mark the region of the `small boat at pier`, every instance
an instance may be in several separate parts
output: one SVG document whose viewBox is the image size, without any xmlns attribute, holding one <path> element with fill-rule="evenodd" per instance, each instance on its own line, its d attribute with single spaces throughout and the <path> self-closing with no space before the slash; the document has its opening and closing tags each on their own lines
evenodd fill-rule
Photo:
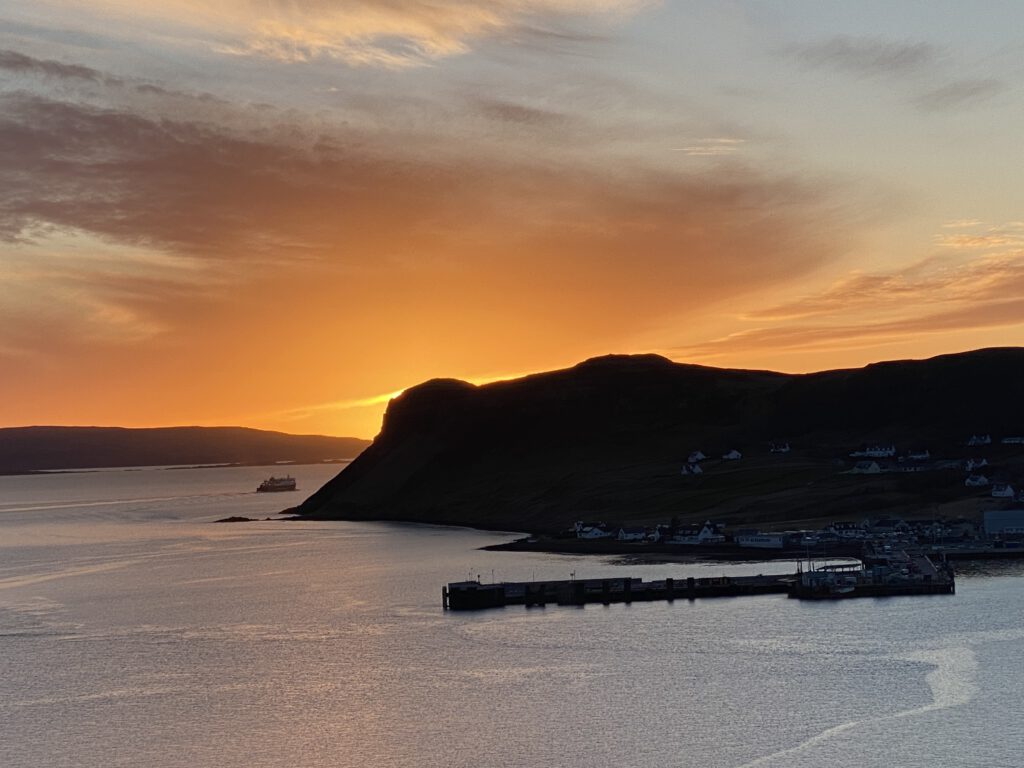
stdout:
<svg viewBox="0 0 1024 768">
<path fill-rule="evenodd" d="M 802 599 L 832 599 L 856 597 L 874 597 L 904 595 L 955 594 L 955 575 L 948 563 L 933 563 L 924 553 L 899 552 L 866 556 L 863 563 L 830 565 L 804 568 L 799 564 L 797 578 L 789 592 L 790 597 Z"/>
<path fill-rule="evenodd" d="M 297 488 L 295 479 L 289 475 L 285 477 L 278 477 L 272 476 L 268 479 L 263 481 L 257 488 L 257 492 L 268 492 L 295 491 Z"/>
</svg>

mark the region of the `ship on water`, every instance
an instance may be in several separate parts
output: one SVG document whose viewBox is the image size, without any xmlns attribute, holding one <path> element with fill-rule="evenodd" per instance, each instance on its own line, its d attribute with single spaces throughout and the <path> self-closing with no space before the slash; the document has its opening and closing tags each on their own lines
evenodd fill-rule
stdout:
<svg viewBox="0 0 1024 768">
<path fill-rule="evenodd" d="M 846 564 L 832 564 L 805 568 L 799 563 L 797 578 L 789 592 L 790 597 L 802 599 L 825 599 L 955 593 L 955 575 L 947 562 L 935 564 L 924 553 L 899 551 L 884 553 L 866 553 L 862 563 Z"/>
<path fill-rule="evenodd" d="M 284 477 L 278 477 L 272 476 L 268 479 L 263 481 L 257 488 L 257 492 L 268 492 L 295 491 L 297 488 L 295 479 L 289 475 Z"/>
</svg>

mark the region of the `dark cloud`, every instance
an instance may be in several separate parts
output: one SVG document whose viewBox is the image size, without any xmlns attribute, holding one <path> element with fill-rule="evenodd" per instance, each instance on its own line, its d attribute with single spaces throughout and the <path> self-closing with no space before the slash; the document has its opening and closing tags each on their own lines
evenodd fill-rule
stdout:
<svg viewBox="0 0 1024 768">
<path fill-rule="evenodd" d="M 501 122 L 530 126 L 551 127 L 565 124 L 570 121 L 568 115 L 563 113 L 491 98 L 478 98 L 471 101 L 472 105 L 487 118 Z"/>
<path fill-rule="evenodd" d="M 813 68 L 827 67 L 864 76 L 889 75 L 902 75 L 916 72 L 936 64 L 942 58 L 943 50 L 925 42 L 893 41 L 877 38 L 855 38 L 840 36 L 826 41 L 795 46 L 790 49 L 793 56 L 802 63 Z"/>
<path fill-rule="evenodd" d="M 996 78 L 982 78 L 951 82 L 917 96 L 914 100 L 914 104 L 921 110 L 932 112 L 951 110 L 971 107 L 989 99 L 1005 90 L 1007 85 Z"/>
<path fill-rule="evenodd" d="M 502 251 L 500 231 L 508 228 L 560 246 L 568 258 L 645 259 L 655 253 L 682 277 L 699 254 L 718 249 L 717 268 L 757 274 L 757 263 L 796 264 L 813 258 L 803 246 L 785 254 L 803 235 L 801 222 L 821 191 L 792 180 L 769 179 L 743 169 L 717 173 L 714 178 L 681 176 L 621 167 L 601 174 L 578 167 L 552 167 L 543 162 L 465 154 L 433 159 L 408 148 L 416 137 L 374 137 L 343 130 L 324 136 L 296 127 L 248 132 L 212 124 L 59 101 L 26 93 L 11 93 L 0 99 L 0 154 L 8 181 L 0 192 L 0 233 L 8 239 L 30 237 L 36 227 L 81 230 L 120 242 L 150 244 L 217 259 L 264 254 L 284 258 L 299 252 L 331 253 L 343 258 L 371 258 L 367 253 L 413 247 L 446 250 L 465 237 L 492 238 L 479 255 Z M 546 120 L 539 112 L 514 112 L 515 119 Z M 508 119 L 507 104 L 495 107 Z"/>
<path fill-rule="evenodd" d="M 361 275 L 385 303 L 399 285 L 406 301 L 439 302 L 487 317 L 499 306 L 569 324 L 606 324 L 611 334 L 699 310 L 709 302 L 796 276 L 834 255 L 844 227 L 828 187 L 801 178 L 767 175 L 735 162 L 698 171 L 665 170 L 614 158 L 595 136 L 591 152 L 565 152 L 566 124 L 579 125 L 577 115 L 485 97 L 466 97 L 459 121 L 450 106 L 424 107 L 407 120 L 395 120 L 386 103 L 375 103 L 368 113 L 389 115 L 389 121 L 331 122 L 290 111 L 270 113 L 127 79 L 122 87 L 81 89 L 73 98 L 53 92 L 0 92 L 0 159 L 6 183 L 0 188 L 0 235 L 11 249 L 44 249 L 54 240 L 85 239 L 102 251 L 103 243 L 161 255 L 161 267 L 147 272 L 145 265 L 122 272 L 84 260 L 72 270 L 63 265 L 47 284 L 97 298 L 101 318 L 140 318 L 113 325 L 125 335 L 182 322 L 180 317 L 150 324 L 166 297 L 199 290 L 202 273 L 250 275 L 287 272 L 299 263 Z"/>
<path fill-rule="evenodd" d="M 0 70 L 22 75 L 29 75 L 94 82 L 94 83 L 117 84 L 119 80 L 96 70 L 85 66 L 35 58 L 16 51 L 8 50 L 0 50 Z"/>
</svg>

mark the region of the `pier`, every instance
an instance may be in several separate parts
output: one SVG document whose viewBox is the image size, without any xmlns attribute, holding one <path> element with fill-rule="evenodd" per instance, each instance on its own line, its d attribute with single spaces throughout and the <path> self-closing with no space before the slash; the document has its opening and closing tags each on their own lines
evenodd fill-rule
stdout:
<svg viewBox="0 0 1024 768">
<path fill-rule="evenodd" d="M 869 560 L 867 564 L 857 563 L 800 568 L 794 574 L 671 579 L 646 581 L 631 577 L 488 583 L 477 581 L 452 582 L 442 588 L 442 603 L 445 610 L 460 611 L 496 608 L 513 605 L 534 606 L 582 606 L 588 604 L 626 603 L 771 594 L 784 594 L 796 599 L 833 599 L 955 593 L 955 577 L 947 562 L 936 566 L 925 554 L 900 552 Z"/>
<path fill-rule="evenodd" d="M 447 610 L 473 610 L 514 605 L 537 606 L 553 605 L 580 606 L 593 603 L 604 604 L 737 596 L 778 593 L 786 594 L 797 575 L 784 575 L 667 579 L 650 581 L 628 577 L 597 579 L 554 580 L 484 584 L 477 581 L 453 582 L 442 588 L 443 607 Z"/>
</svg>

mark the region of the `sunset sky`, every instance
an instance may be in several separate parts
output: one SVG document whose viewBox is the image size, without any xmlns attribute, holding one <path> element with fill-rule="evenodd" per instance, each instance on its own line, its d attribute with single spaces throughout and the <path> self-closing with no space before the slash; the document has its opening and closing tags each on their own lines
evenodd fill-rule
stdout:
<svg viewBox="0 0 1024 768">
<path fill-rule="evenodd" d="M 794 0 L 787 2 L 604 0 L 3 0 L 0 24 L 0 424 L 239 425 L 302 432 L 373 437 L 389 396 L 428 377 L 449 376 L 481 382 L 555 368 L 609 352 L 654 352 L 700 364 L 806 371 L 1024 342 L 1024 3 L 1001 1 Z"/>
</svg>

